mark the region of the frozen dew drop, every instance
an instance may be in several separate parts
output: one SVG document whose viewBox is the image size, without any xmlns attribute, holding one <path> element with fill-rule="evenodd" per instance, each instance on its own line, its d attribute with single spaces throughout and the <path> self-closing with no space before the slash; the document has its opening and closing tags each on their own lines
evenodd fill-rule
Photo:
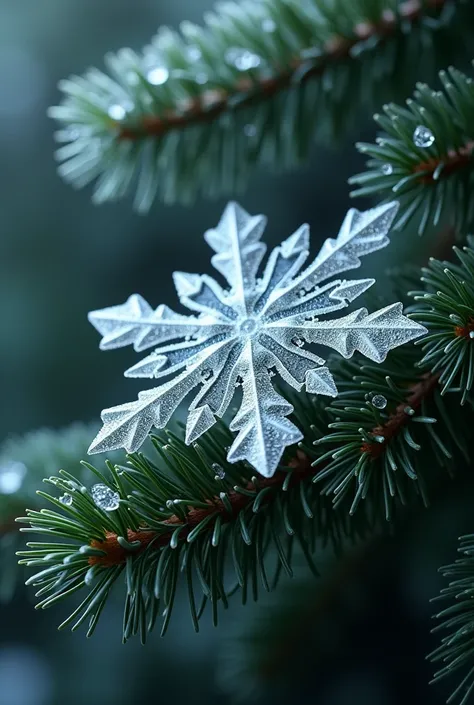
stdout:
<svg viewBox="0 0 474 705">
<path fill-rule="evenodd" d="M 384 436 L 379 435 L 375 435 L 373 438 L 374 441 L 380 444 L 382 444 L 386 441 L 385 440 Z"/>
<path fill-rule="evenodd" d="M 382 409 L 386 408 L 387 404 L 387 400 L 384 395 L 377 394 L 376 395 L 372 397 L 371 402 L 374 407 L 378 409 Z"/>
<path fill-rule="evenodd" d="M 200 72 L 195 75 L 195 82 L 200 85 L 205 85 L 208 81 L 208 75 L 204 72 Z"/>
<path fill-rule="evenodd" d="M 470 339 L 474 339 L 474 331 L 470 331 L 469 333 L 469 337 Z"/>
<path fill-rule="evenodd" d="M 427 127 L 423 125 L 418 125 L 415 129 L 413 135 L 413 141 L 416 147 L 423 148 L 427 148 L 431 146 L 435 141 L 435 137 L 432 131 Z"/>
<path fill-rule="evenodd" d="M 202 369 L 201 376 L 204 381 L 207 381 L 211 379 L 213 375 L 213 371 L 211 369 L 207 368 L 203 370 Z"/>
<path fill-rule="evenodd" d="M 119 104 L 112 104 L 108 109 L 108 116 L 113 120 L 120 121 L 125 118 L 127 114 L 127 110 L 123 105 Z"/>
<path fill-rule="evenodd" d="M 302 298 L 303 297 L 307 294 L 306 289 L 302 288 L 298 291 L 298 296 Z"/>
<path fill-rule="evenodd" d="M 268 368 L 268 373 L 270 378 L 272 378 L 276 376 L 276 373 L 274 369 L 270 368 L 269 370 Z"/>
<path fill-rule="evenodd" d="M 94 502 L 98 508 L 107 511 L 113 511 L 118 509 L 120 497 L 118 492 L 116 492 L 103 483 L 99 483 L 94 485 L 91 489 L 91 495 Z"/>
<path fill-rule="evenodd" d="M 149 83 L 155 86 L 162 85 L 168 80 L 169 76 L 169 70 L 164 66 L 158 66 L 149 70 L 146 77 Z"/>
<path fill-rule="evenodd" d="M 388 163 L 386 163 L 382 165 L 381 170 L 383 174 L 387 176 L 392 174 L 393 172 L 393 168 L 392 164 Z"/>
<path fill-rule="evenodd" d="M 216 477 L 217 477 L 221 480 L 225 478 L 225 472 L 223 468 L 220 464 L 214 463 L 212 465 L 212 469 L 215 473 Z"/>
<path fill-rule="evenodd" d="M 252 137 L 256 136 L 257 132 L 257 128 L 253 125 L 252 124 L 248 124 L 244 126 L 243 131 L 246 137 Z"/>
<path fill-rule="evenodd" d="M 229 48 L 225 54 L 225 59 L 227 63 L 233 65 L 239 71 L 247 71 L 258 67 L 261 63 L 261 58 L 256 54 L 246 49 L 240 48 Z"/>
<path fill-rule="evenodd" d="M 187 54 L 188 59 L 193 62 L 199 61 L 202 57 L 202 53 L 200 49 L 195 45 L 193 45 L 188 47 L 186 52 Z"/>
<path fill-rule="evenodd" d="M 412 416 L 415 414 L 415 410 L 411 407 L 410 406 L 406 406 L 405 408 L 404 406 L 404 413 L 410 416 Z"/>
<path fill-rule="evenodd" d="M 60 498 L 59 496 L 59 502 L 64 505 L 67 506 L 71 506 L 73 502 L 73 500 L 72 496 L 68 493 L 64 493 Z"/>
<path fill-rule="evenodd" d="M 27 472 L 27 468 L 23 463 L 16 461 L 12 461 L 1 467 L 0 468 L 0 494 L 8 495 L 16 493 L 20 488 L 23 482 L 23 480 Z"/>
<path fill-rule="evenodd" d="M 262 22 L 262 30 L 267 33 L 273 33 L 276 29 L 276 24 L 273 19 L 269 18 L 265 18 Z"/>
<path fill-rule="evenodd" d="M 243 385 L 243 379 L 240 375 L 236 377 L 235 387 L 239 387 Z"/>
</svg>

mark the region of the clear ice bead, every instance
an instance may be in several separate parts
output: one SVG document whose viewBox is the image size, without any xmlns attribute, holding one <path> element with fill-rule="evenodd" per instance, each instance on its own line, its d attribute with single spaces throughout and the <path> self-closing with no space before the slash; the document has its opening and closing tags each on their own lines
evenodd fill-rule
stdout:
<svg viewBox="0 0 474 705">
<path fill-rule="evenodd" d="M 374 407 L 378 409 L 382 409 L 386 408 L 387 404 L 387 400 L 384 395 L 379 394 L 377 394 L 372 397 L 371 402 Z"/>
<path fill-rule="evenodd" d="M 418 125 L 415 129 L 413 135 L 413 141 L 416 147 L 423 148 L 427 148 L 431 146 L 435 141 L 435 137 L 432 131 L 427 127 L 423 125 Z"/>
<path fill-rule="evenodd" d="M 59 499 L 60 503 L 66 506 L 71 506 L 73 502 L 73 500 L 72 496 L 68 493 L 64 493 Z"/>
<path fill-rule="evenodd" d="M 227 63 L 232 65 L 240 71 L 247 71 L 258 67 L 261 63 L 261 58 L 256 54 L 246 49 L 240 48 L 229 48 L 224 56 Z"/>
<path fill-rule="evenodd" d="M 113 490 L 103 483 L 97 483 L 91 489 L 91 495 L 94 502 L 98 508 L 107 511 L 113 511 L 119 508 L 119 502 L 120 498 L 119 493 Z"/>
<path fill-rule="evenodd" d="M 223 468 L 220 464 L 214 463 L 212 465 L 213 472 L 214 471 L 216 476 L 220 479 L 224 479 L 225 477 L 225 472 Z"/>
<path fill-rule="evenodd" d="M 169 76 L 169 71 L 167 67 L 163 66 L 158 66 L 149 70 L 146 76 L 148 82 L 155 86 L 162 85 L 168 80 Z"/>
</svg>

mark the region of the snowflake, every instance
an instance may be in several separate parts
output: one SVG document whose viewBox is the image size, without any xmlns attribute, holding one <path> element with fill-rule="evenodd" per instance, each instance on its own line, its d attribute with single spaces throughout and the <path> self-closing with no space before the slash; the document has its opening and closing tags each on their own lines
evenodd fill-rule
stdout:
<svg viewBox="0 0 474 705">
<path fill-rule="evenodd" d="M 287 417 L 294 408 L 272 387 L 271 378 L 276 372 L 287 383 L 299 391 L 304 384 L 308 393 L 336 396 L 337 390 L 331 374 L 321 357 L 305 349 L 305 343 L 315 343 L 333 348 L 346 358 L 358 350 L 371 360 L 383 362 L 389 350 L 421 335 L 426 329 L 402 315 L 402 305 L 397 303 L 370 314 L 363 307 L 340 318 L 320 320 L 321 316 L 344 309 L 374 283 L 373 279 L 326 281 L 341 272 L 360 266 L 360 257 L 388 245 L 387 234 L 399 204 L 393 202 L 362 213 L 352 208 L 347 214 L 337 239 L 326 239 L 319 254 L 307 268 L 300 272 L 308 256 L 309 230 L 307 224 L 302 226 L 270 254 L 260 279 L 256 277 L 267 247 L 260 241 L 266 222 L 265 216 L 251 216 L 235 203 L 228 204 L 217 227 L 206 232 L 205 239 L 215 253 L 211 263 L 231 286 L 226 290 L 210 276 L 175 272 L 174 281 L 181 304 L 199 315 L 180 315 L 163 304 L 154 311 L 140 295 L 132 295 L 125 304 L 89 313 L 90 321 L 102 335 L 101 350 L 133 344 L 136 352 L 160 344 L 152 353 L 125 373 L 127 377 L 172 378 L 153 389 L 141 392 L 137 401 L 107 409 L 102 412 L 103 427 L 88 452 L 101 452 L 123 447 L 131 452 L 140 448 L 152 426 L 163 429 L 179 405 L 193 389 L 199 388 L 189 407 L 185 443 L 191 444 L 225 414 L 236 391 L 241 392 L 240 407 L 229 427 L 238 433 L 226 457 L 230 463 L 245 459 L 264 476 L 272 476 L 286 447 L 303 439 L 300 431 Z M 160 345 L 176 339 L 184 341 Z"/>
</svg>

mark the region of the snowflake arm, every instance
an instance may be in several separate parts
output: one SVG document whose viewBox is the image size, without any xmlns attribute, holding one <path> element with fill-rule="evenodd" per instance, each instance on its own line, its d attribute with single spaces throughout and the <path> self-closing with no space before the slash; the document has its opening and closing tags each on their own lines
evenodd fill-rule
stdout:
<svg viewBox="0 0 474 705">
<path fill-rule="evenodd" d="M 398 209 L 398 202 L 392 202 L 361 213 L 356 209 L 350 209 L 345 218 L 337 239 L 330 238 L 326 239 L 318 255 L 312 263 L 282 290 L 275 290 L 269 300 L 269 313 L 283 305 L 288 306 L 298 300 L 298 293 L 303 290 L 309 291 L 326 280 L 350 269 L 358 268 L 361 263 L 360 258 L 386 246 L 389 241 L 387 236 Z"/>
<path fill-rule="evenodd" d="M 181 374 L 158 387 L 140 393 L 137 401 L 106 409 L 102 413 L 103 427 L 89 448 L 89 454 L 98 453 L 124 447 L 129 452 L 135 452 L 143 443 L 147 435 L 153 426 L 159 429 L 164 427 L 185 397 L 203 381 L 205 386 L 210 384 L 206 374 L 207 370 L 215 368 L 219 370 L 234 344 L 232 340 L 227 340 L 216 344 L 207 350 L 207 355 L 194 363 L 190 369 L 185 369 Z"/>
<path fill-rule="evenodd" d="M 375 362 L 382 362 L 391 349 L 417 338 L 426 331 L 424 327 L 403 315 L 403 305 L 397 302 L 371 314 L 363 307 L 342 318 L 324 321 L 307 321 L 300 315 L 276 322 L 275 327 L 289 331 L 289 334 L 300 334 L 307 342 L 321 344 L 332 348 L 346 358 L 351 357 L 356 350 Z"/>
<path fill-rule="evenodd" d="M 238 434 L 228 453 L 228 462 L 236 462 L 240 460 L 247 460 L 265 477 L 273 476 L 286 446 L 296 443 L 302 439 L 302 434 L 296 426 L 285 417 L 293 411 L 293 407 L 273 389 L 268 373 L 261 363 L 261 356 L 254 349 L 254 343 L 249 342 L 243 354 L 244 362 L 248 370 L 244 375 L 242 402 L 239 411 L 229 426 L 232 431 L 238 431 Z"/>
<path fill-rule="evenodd" d="M 154 311 L 140 295 L 134 294 L 124 304 L 107 308 L 89 313 L 88 319 L 103 337 L 100 344 L 102 350 L 118 348 L 133 344 L 135 350 L 140 351 L 157 344 L 181 337 L 198 335 L 211 337 L 220 322 L 209 317 L 207 320 L 175 313 L 167 306 L 161 305 Z"/>
<path fill-rule="evenodd" d="M 236 203 L 232 202 L 227 205 L 217 227 L 206 231 L 204 236 L 206 241 L 216 253 L 211 260 L 212 265 L 223 275 L 231 287 L 232 297 L 242 313 L 249 313 L 249 294 L 252 294 L 255 287 L 257 272 L 267 247 L 259 241 L 266 224 L 266 218 L 262 216 L 251 216 Z"/>
</svg>

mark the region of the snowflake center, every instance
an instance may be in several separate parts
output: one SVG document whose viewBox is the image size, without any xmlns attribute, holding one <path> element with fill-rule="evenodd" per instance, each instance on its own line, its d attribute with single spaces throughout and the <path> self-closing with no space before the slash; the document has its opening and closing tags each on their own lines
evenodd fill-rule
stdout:
<svg viewBox="0 0 474 705">
<path fill-rule="evenodd" d="M 259 324 L 257 319 L 253 318 L 246 318 L 241 322 L 239 326 L 239 330 L 242 335 L 248 336 L 252 336 L 257 332 L 259 328 Z"/>
</svg>

